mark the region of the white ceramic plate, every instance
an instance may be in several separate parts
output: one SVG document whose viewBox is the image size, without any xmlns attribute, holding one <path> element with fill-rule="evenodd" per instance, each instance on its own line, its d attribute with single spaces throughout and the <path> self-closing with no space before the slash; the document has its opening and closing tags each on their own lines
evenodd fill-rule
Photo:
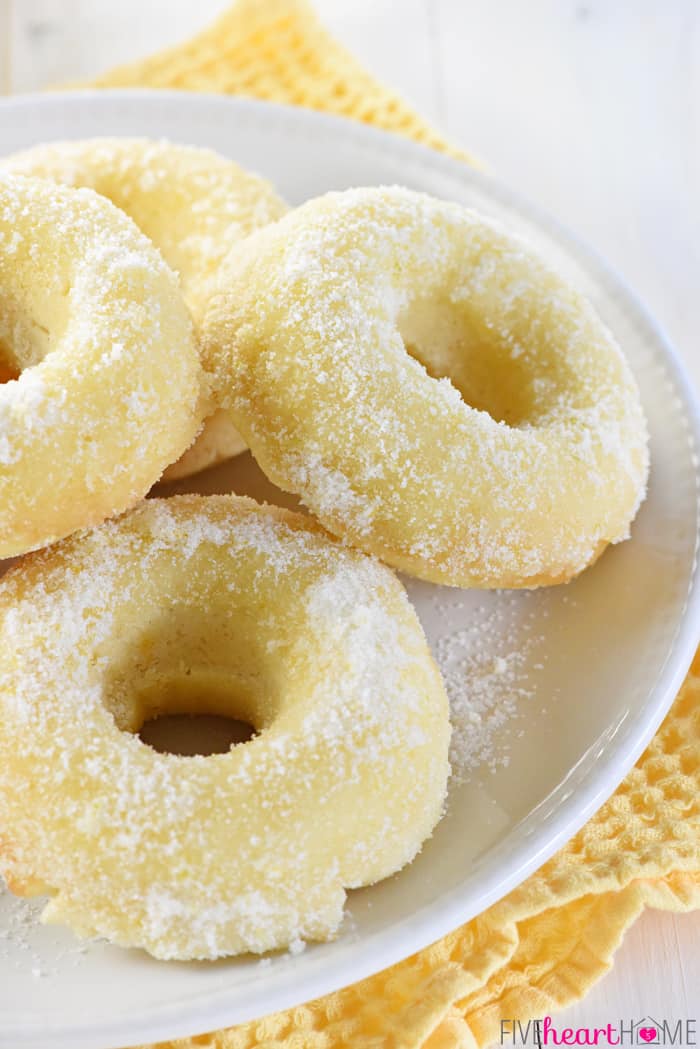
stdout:
<svg viewBox="0 0 700 1049">
<path fill-rule="evenodd" d="M 327 190 L 362 184 L 399 183 L 473 206 L 497 216 L 531 240 L 589 294 L 621 342 L 639 380 L 652 434 L 652 474 L 648 498 L 634 527 L 632 540 L 608 551 L 594 568 L 567 587 L 522 594 L 462 592 L 415 583 L 407 584 L 433 646 L 450 665 L 451 682 L 471 674 L 472 705 L 461 711 L 459 734 L 475 748 L 461 782 L 452 785 L 447 815 L 414 864 L 384 884 L 349 894 L 347 923 L 337 941 L 264 962 L 248 958 L 209 964 L 160 963 L 141 953 L 94 943 L 81 950 L 68 931 L 35 926 L 27 906 L 0 895 L 0 1046 L 4 1049 L 106 1049 L 207 1031 L 291 1006 L 360 979 L 427 945 L 503 896 L 563 844 L 611 793 L 654 733 L 680 684 L 700 633 L 700 600 L 695 568 L 698 519 L 697 413 L 688 385 L 666 340 L 626 287 L 597 257 L 542 213 L 481 173 L 404 141 L 357 124 L 286 107 L 203 96 L 122 92 L 26 98 L 0 103 L 0 153 L 9 152 L 45 140 L 103 135 L 147 135 L 210 146 L 273 179 L 292 204 Z M 246 455 L 233 464 L 202 475 L 196 487 L 203 491 L 240 490 L 279 499 Z M 496 705 L 469 729 L 467 716 L 478 702 Z"/>
</svg>

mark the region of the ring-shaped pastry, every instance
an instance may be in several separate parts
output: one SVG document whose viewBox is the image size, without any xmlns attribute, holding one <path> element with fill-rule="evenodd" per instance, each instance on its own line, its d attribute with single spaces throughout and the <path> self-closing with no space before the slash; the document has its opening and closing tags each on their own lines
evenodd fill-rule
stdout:
<svg viewBox="0 0 700 1049">
<path fill-rule="evenodd" d="M 12 556 L 44 545 L 134 505 L 158 479 L 164 468 L 187 448 L 202 425 L 204 380 L 189 318 L 176 278 L 153 246 L 130 219 L 107 200 L 89 190 L 73 190 L 45 181 L 0 174 L 0 357 L 5 381 L 0 384 L 0 557 Z"/>
<path fill-rule="evenodd" d="M 0 170 L 49 179 L 72 187 L 87 187 L 106 197 L 128 214 L 161 252 L 167 264 L 179 274 L 182 291 L 197 330 L 221 262 L 236 243 L 260 227 L 283 216 L 287 208 L 268 182 L 211 150 L 167 142 L 128 137 L 55 142 L 0 159 Z M 185 477 L 242 452 L 246 446 L 225 413 L 213 413 L 192 447 L 163 473 L 164 482 Z"/>
<path fill-rule="evenodd" d="M 223 268 L 220 289 L 211 300 L 203 331 L 203 358 L 216 390 L 265 473 L 281 488 L 296 493 L 330 531 L 404 571 L 429 581 L 468 587 L 529 587 L 566 581 L 590 564 L 608 544 L 625 539 L 644 493 L 648 467 L 647 432 L 636 383 L 617 343 L 589 303 L 521 241 L 476 212 L 400 188 L 370 188 L 330 194 L 303 205 L 234 250 Z"/>
<path fill-rule="evenodd" d="M 81 935 L 100 934 L 119 944 L 141 946 L 160 958 L 213 958 L 245 951 L 259 952 L 332 936 L 342 919 L 345 889 L 381 880 L 411 860 L 442 814 L 448 768 L 449 723 L 446 696 L 415 613 L 394 574 L 375 560 L 340 546 L 310 519 L 240 498 L 184 496 L 146 502 L 129 514 L 24 559 L 0 582 L 0 870 L 16 893 L 50 892 L 44 919 L 67 924 Z M 258 735 L 225 753 L 188 757 L 156 752 L 136 735 L 145 721 L 166 712 L 228 715 L 252 723 Z"/>
</svg>

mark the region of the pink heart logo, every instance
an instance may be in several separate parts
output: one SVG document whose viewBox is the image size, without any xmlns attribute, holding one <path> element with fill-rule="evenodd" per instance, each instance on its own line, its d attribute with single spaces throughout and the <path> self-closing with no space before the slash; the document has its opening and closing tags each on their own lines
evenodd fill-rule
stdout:
<svg viewBox="0 0 700 1049">
<path fill-rule="evenodd" d="M 653 1041 L 657 1038 L 657 1030 L 652 1027 L 644 1027 L 639 1029 L 639 1035 L 645 1042 L 649 1043 Z"/>
</svg>

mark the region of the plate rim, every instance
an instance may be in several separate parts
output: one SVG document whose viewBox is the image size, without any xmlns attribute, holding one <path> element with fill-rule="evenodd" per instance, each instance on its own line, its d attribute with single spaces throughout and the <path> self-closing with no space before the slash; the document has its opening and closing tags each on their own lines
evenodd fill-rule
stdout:
<svg viewBox="0 0 700 1049">
<path fill-rule="evenodd" d="M 139 1016 L 138 1039 L 154 1041 L 197 1034 L 255 1019 L 340 989 L 383 970 L 441 938 L 507 895 L 548 859 L 583 826 L 619 785 L 655 734 L 678 692 L 700 640 L 700 581 L 698 559 L 700 513 L 696 512 L 695 552 L 684 605 L 669 651 L 647 699 L 648 716 L 642 723 L 634 722 L 612 755 L 605 755 L 579 790 L 547 814 L 527 841 L 515 845 L 506 871 L 486 873 L 480 891 L 472 891 L 466 906 L 460 902 L 456 888 L 380 935 L 382 943 L 318 972 L 312 989 L 300 997 L 290 964 L 282 989 L 276 988 L 263 1006 L 259 992 L 249 998 L 255 1005 L 244 1016 L 227 1009 L 225 991 L 199 1005 L 195 997 L 188 1007 L 188 1019 L 179 1022 L 172 1019 L 173 1001 L 155 1008 L 146 1020 Z M 301 107 L 243 97 L 178 91 L 133 88 L 108 90 L 84 90 L 47 94 L 30 94 L 0 100 L 0 114 L 68 107 L 163 104 L 167 107 L 237 110 L 237 120 L 268 121 L 271 116 L 302 137 L 317 129 L 348 139 L 365 152 L 403 156 L 410 168 L 442 171 L 449 179 L 478 184 L 554 238 L 586 270 L 616 287 L 631 313 L 647 331 L 664 363 L 681 403 L 695 475 L 696 499 L 700 497 L 700 469 L 697 462 L 700 445 L 700 407 L 695 389 L 670 339 L 624 278 L 601 255 L 558 219 L 495 177 L 460 160 L 396 134 L 351 119 Z M 134 1033 L 125 1020 L 113 1024 L 67 1028 L 63 1023 L 30 1031 L 19 1029 L 0 1034 L 0 1045 L 32 1047 L 45 1044 L 35 1040 L 49 1033 L 54 1040 L 69 1039 L 74 1049 L 116 1046 Z"/>
</svg>

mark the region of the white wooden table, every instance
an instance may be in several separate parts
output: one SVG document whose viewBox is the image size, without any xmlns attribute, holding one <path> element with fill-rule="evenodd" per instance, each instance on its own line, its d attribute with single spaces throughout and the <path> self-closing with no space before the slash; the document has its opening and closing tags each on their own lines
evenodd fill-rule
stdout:
<svg viewBox="0 0 700 1049">
<path fill-rule="evenodd" d="M 397 88 L 439 127 L 481 157 L 495 173 L 550 210 L 594 244 L 630 281 L 667 329 L 700 384 L 700 2 L 692 0 L 317 0 L 317 7 L 330 28 L 382 79 Z M 227 6 L 223 0 L 0 0 L 0 92 L 35 90 L 53 82 L 84 77 L 186 37 Z M 647 913 L 628 935 L 613 968 L 584 1001 L 562 1015 L 571 1026 L 591 1026 L 650 1014 L 681 1019 L 700 1015 L 700 912 L 687 916 Z"/>
</svg>

